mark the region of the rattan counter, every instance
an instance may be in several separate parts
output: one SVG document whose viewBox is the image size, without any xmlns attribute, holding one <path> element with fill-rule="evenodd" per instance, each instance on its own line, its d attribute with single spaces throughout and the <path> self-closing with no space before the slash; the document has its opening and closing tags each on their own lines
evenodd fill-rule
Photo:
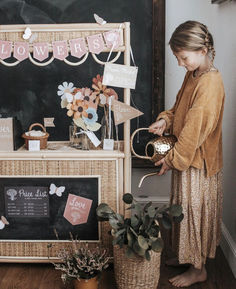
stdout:
<svg viewBox="0 0 236 289">
<path fill-rule="evenodd" d="M 67 143 L 57 142 L 48 142 L 48 149 L 35 152 L 29 152 L 23 147 L 17 151 L 11 152 L 0 152 L 0 178 L 7 177 L 38 177 L 79 176 L 100 176 L 101 184 L 100 201 L 105 202 L 115 209 L 123 213 L 124 211 L 121 200 L 124 190 L 124 152 L 117 150 L 112 151 L 96 150 L 83 151 L 70 148 Z M 53 243 L 48 241 L 41 241 L 0 240 L 0 261 L 27 262 L 48 262 L 48 243 Z M 110 255 L 112 255 L 112 250 L 111 239 L 107 232 L 110 230 L 109 224 L 101 223 L 100 232 L 100 240 L 102 244 L 110 249 Z M 56 256 L 56 252 L 59 248 L 64 246 L 64 242 L 55 241 L 50 254 L 52 257 Z M 89 242 L 90 246 L 96 246 L 97 242 Z"/>
</svg>

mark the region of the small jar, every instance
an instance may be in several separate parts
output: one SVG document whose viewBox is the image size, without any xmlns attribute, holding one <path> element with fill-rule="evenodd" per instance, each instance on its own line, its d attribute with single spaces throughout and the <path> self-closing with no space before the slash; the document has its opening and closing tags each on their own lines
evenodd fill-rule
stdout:
<svg viewBox="0 0 236 289">
<path fill-rule="evenodd" d="M 75 125 L 70 125 L 69 128 L 69 145 L 74 148 L 84 150 L 89 150 L 89 139 L 86 133 L 83 132 L 83 130 Z"/>
</svg>

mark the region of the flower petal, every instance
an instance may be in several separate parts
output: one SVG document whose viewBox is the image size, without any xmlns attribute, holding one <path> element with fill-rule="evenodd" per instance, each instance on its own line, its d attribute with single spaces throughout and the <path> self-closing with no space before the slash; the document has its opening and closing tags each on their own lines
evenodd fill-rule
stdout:
<svg viewBox="0 0 236 289">
<path fill-rule="evenodd" d="M 68 86 L 68 82 L 63 82 L 64 89 L 65 88 L 69 87 Z"/>
<path fill-rule="evenodd" d="M 74 85 L 71 81 L 68 85 L 68 89 L 69 87 L 71 90 Z"/>
</svg>

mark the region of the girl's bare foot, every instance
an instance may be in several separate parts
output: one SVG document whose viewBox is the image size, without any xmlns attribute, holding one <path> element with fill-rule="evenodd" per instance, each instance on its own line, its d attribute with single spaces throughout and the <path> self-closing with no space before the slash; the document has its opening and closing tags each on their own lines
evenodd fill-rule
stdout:
<svg viewBox="0 0 236 289">
<path fill-rule="evenodd" d="M 200 282 L 204 282 L 207 278 L 207 274 L 204 264 L 201 270 L 197 269 L 192 266 L 185 272 L 182 274 L 175 276 L 177 277 L 172 278 L 169 280 L 172 284 L 173 286 L 180 287 L 187 287 L 193 284 Z"/>
</svg>

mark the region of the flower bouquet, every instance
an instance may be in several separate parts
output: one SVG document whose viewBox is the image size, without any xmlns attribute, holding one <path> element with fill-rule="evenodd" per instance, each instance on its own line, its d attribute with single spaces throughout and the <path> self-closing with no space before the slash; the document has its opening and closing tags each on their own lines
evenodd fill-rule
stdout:
<svg viewBox="0 0 236 289">
<path fill-rule="evenodd" d="M 106 120 L 106 127 L 109 123 L 108 114 L 108 106 L 110 97 L 117 99 L 118 97 L 116 92 L 112 89 L 102 85 L 102 77 L 98 74 L 92 81 L 92 89 L 88 88 L 89 87 L 76 88 L 72 82 L 64 82 L 58 86 L 58 90 L 57 95 L 61 97 L 61 108 L 66 108 L 68 116 L 73 118 L 74 127 L 72 132 L 72 136 L 74 131 L 74 135 L 85 134 L 89 131 L 94 132 L 100 130 L 101 124 L 97 122 L 98 120 L 98 115 L 97 113 L 98 105 L 104 107 L 104 116 Z M 80 127 L 81 131 L 77 133 L 76 127 Z"/>
</svg>

